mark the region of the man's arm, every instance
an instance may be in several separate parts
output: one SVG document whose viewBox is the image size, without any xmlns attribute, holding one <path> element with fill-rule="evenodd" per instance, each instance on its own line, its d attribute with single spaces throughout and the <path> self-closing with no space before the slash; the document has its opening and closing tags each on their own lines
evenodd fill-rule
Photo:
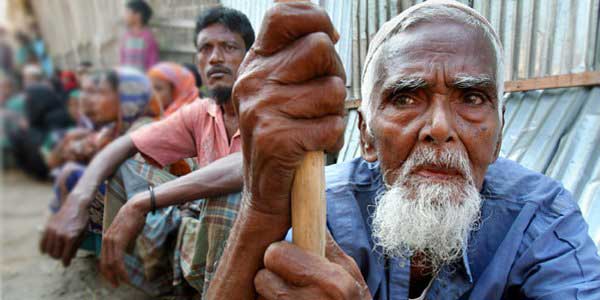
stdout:
<svg viewBox="0 0 600 300">
<path fill-rule="evenodd" d="M 156 202 L 156 208 L 161 208 L 181 204 L 199 199 L 219 196 L 241 191 L 243 182 L 242 169 L 242 158 L 241 151 L 225 157 L 211 163 L 200 169 L 156 187 L 154 190 Z M 147 213 L 150 211 L 150 193 L 147 190 L 134 196 L 129 202 L 140 212 Z"/>
<path fill-rule="evenodd" d="M 130 157 L 137 153 L 137 148 L 128 134 L 120 137 L 108 145 L 97 154 L 92 160 L 84 173 L 70 194 L 75 195 L 74 199 L 81 208 L 87 208 L 90 204 L 98 188 L 102 182 L 116 171 L 118 167 L 126 161 Z"/>
<path fill-rule="evenodd" d="M 68 266 L 72 258 L 76 252 L 82 239 L 84 231 L 89 220 L 88 209 L 100 184 L 109 176 L 128 158 L 136 153 L 137 149 L 129 136 L 126 135 L 119 138 L 99 152 L 89 165 L 86 170 L 57 213 L 51 217 L 42 236 L 40 244 L 40 249 L 42 253 L 47 253 L 52 257 L 56 259 L 62 259 L 63 265 Z"/>
<path fill-rule="evenodd" d="M 199 199 L 227 194 L 240 191 L 242 187 L 242 153 L 235 153 L 218 160 L 202 168 L 184 176 L 163 184 L 154 189 L 157 208 L 165 207 Z M 119 285 L 121 281 L 128 281 L 128 276 L 124 266 L 124 255 L 128 246 L 138 235 L 145 225 L 146 216 L 151 210 L 150 192 L 146 191 L 134 196 L 123 206 L 119 210 L 115 218 L 103 237 L 100 267 L 102 275 L 115 286 Z"/>
</svg>

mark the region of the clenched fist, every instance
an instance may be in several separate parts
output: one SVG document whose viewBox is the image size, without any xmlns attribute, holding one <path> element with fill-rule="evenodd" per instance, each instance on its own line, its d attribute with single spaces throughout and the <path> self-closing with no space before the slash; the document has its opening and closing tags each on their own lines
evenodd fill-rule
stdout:
<svg viewBox="0 0 600 300">
<path fill-rule="evenodd" d="M 241 65 L 238 78 L 233 91 L 233 98 L 239 114 L 240 130 L 242 135 L 245 173 L 246 200 L 250 208 L 257 211 L 290 218 L 290 194 L 294 173 L 308 151 L 323 151 L 335 152 L 342 146 L 344 125 L 345 76 L 343 66 L 333 46 L 338 37 L 326 13 L 321 9 L 308 3 L 289 3 L 277 5 L 267 13 L 256 42 Z"/>
</svg>

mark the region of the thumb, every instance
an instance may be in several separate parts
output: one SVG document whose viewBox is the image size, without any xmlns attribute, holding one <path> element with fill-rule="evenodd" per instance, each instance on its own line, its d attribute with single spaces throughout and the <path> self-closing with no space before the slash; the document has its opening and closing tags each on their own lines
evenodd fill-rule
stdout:
<svg viewBox="0 0 600 300">
<path fill-rule="evenodd" d="M 354 260 L 344 252 L 333 238 L 329 230 L 327 230 L 326 256 L 326 257 L 330 262 L 341 265 L 351 276 L 357 280 L 363 281 L 363 278 L 359 268 Z"/>
</svg>

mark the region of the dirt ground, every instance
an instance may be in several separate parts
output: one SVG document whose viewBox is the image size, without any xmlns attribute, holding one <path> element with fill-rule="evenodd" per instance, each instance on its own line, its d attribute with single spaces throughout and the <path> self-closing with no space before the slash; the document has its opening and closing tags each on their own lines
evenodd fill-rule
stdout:
<svg viewBox="0 0 600 300">
<path fill-rule="evenodd" d="M 150 299 L 142 293 L 127 286 L 114 289 L 107 283 L 102 280 L 96 267 L 96 259 L 80 251 L 68 269 L 63 268 L 59 262 L 40 254 L 38 247 L 40 232 L 47 219 L 48 213 L 47 207 L 52 193 L 52 188 L 50 184 L 35 181 L 16 171 L 1 172 L 2 179 L 0 185 L 0 300 L 24 299 L 28 300 L 45 299 L 49 300 L 110 299 L 125 299 L 129 300 Z"/>
</svg>

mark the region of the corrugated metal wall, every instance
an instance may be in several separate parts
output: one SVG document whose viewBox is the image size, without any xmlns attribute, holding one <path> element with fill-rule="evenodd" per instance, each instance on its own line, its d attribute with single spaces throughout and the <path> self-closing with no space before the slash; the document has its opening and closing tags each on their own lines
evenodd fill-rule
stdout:
<svg viewBox="0 0 600 300">
<path fill-rule="evenodd" d="M 506 73 L 505 80 L 511 80 L 579 72 L 600 69 L 600 37 L 599 26 L 600 0 L 595 0 L 461 0 L 461 2 L 472 7 L 488 19 L 500 36 L 505 52 Z M 353 60 L 355 64 L 352 76 L 353 80 L 351 97 L 360 99 L 360 76 L 363 62 L 369 42 L 383 23 L 410 6 L 425 1 L 421 0 L 353 0 L 354 13 Z"/>
<path fill-rule="evenodd" d="M 499 34 L 505 49 L 506 73 L 508 80 L 581 72 L 593 69 L 598 40 L 598 17 L 600 10 L 600 0 L 538 0 L 486 1 L 478 0 L 473 2 L 473 7 L 484 15 L 493 25 Z"/>
<path fill-rule="evenodd" d="M 600 247 L 600 221 L 597 217 L 600 213 L 600 87 L 591 88 L 573 88 L 542 90 L 507 94 L 504 136 L 501 152 L 501 156 L 517 161 L 524 166 L 541 172 L 561 182 L 579 202 L 583 214 L 590 226 L 590 232 L 596 242 Z"/>
</svg>

